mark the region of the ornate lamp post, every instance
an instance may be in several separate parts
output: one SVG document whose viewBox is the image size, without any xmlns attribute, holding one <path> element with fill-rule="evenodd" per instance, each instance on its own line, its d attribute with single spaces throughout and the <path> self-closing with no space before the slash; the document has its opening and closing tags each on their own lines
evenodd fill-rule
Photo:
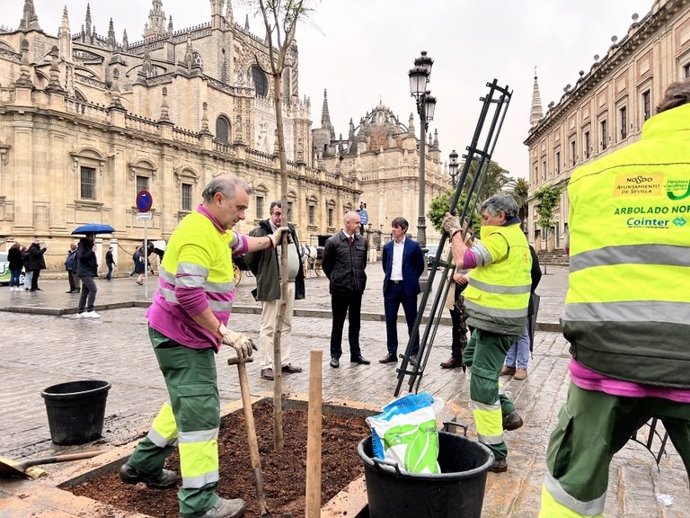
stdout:
<svg viewBox="0 0 690 518">
<path fill-rule="evenodd" d="M 411 96 L 415 97 L 417 109 L 420 119 L 420 133 L 419 150 L 420 154 L 419 173 L 419 198 L 417 232 L 417 238 L 421 248 L 426 249 L 425 198 L 425 165 L 426 143 L 426 132 L 428 128 L 428 124 L 433 118 L 436 103 L 436 99 L 431 95 L 427 87 L 433 63 L 433 59 L 428 56 L 426 51 L 421 51 L 421 56 L 415 59 L 413 68 L 409 72 L 410 88 Z"/>
<path fill-rule="evenodd" d="M 453 150 L 449 155 L 449 176 L 451 177 L 453 189 L 457 186 L 456 179 L 459 172 L 458 156 L 457 151 Z"/>
</svg>

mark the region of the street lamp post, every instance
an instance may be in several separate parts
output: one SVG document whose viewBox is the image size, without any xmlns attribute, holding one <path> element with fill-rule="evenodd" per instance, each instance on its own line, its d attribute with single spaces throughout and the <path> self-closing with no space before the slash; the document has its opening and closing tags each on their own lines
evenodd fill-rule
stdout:
<svg viewBox="0 0 690 518">
<path fill-rule="evenodd" d="M 415 97 L 417 109 L 420 119 L 420 133 L 419 150 L 420 154 L 419 171 L 419 190 L 417 236 L 418 242 L 422 249 L 426 249 L 425 196 L 425 166 L 426 144 L 426 132 L 428 128 L 428 124 L 433 118 L 436 100 L 427 88 L 433 63 L 433 59 L 427 55 L 427 51 L 421 51 L 421 56 L 415 59 L 413 68 L 409 72 L 410 88 L 411 96 Z"/>
<path fill-rule="evenodd" d="M 456 183 L 456 179 L 459 172 L 458 156 L 457 151 L 453 150 L 449 155 L 449 176 L 451 177 L 452 183 L 453 188 L 456 188 L 457 184 Z"/>
</svg>

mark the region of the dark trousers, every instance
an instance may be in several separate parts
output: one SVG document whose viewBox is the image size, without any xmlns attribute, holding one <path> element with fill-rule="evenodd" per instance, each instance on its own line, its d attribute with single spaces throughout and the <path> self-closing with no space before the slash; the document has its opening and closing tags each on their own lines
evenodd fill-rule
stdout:
<svg viewBox="0 0 690 518">
<path fill-rule="evenodd" d="M 463 310 L 455 307 L 449 310 L 452 322 L 452 335 L 451 356 L 457 360 L 462 362 L 462 354 L 468 342 L 467 333 L 466 316 Z"/>
<path fill-rule="evenodd" d="M 68 279 L 70 291 L 74 291 L 78 290 L 80 286 L 80 282 L 78 277 L 74 271 L 69 271 L 68 269 Z"/>
<path fill-rule="evenodd" d="M 38 288 L 38 281 L 40 274 L 41 269 L 35 269 L 37 270 L 32 270 L 33 274 L 31 282 L 31 291 L 36 291 Z"/>
<path fill-rule="evenodd" d="M 112 276 L 113 268 L 113 264 L 109 264 L 107 265 L 108 271 L 106 278 L 107 280 L 111 280 Z"/>
<path fill-rule="evenodd" d="M 91 312 L 94 310 L 94 304 L 97 292 L 97 288 L 93 277 L 87 276 L 80 277 L 82 284 L 81 292 L 78 309 L 78 313 Z"/>
<path fill-rule="evenodd" d="M 402 284 L 390 280 L 384 295 L 384 308 L 386 321 L 387 343 L 387 349 L 389 354 L 396 355 L 398 346 L 397 327 L 397 319 L 399 307 L 402 304 L 408 328 L 408 336 L 411 336 L 414 325 L 417 315 L 417 296 L 405 295 Z M 416 355 L 419 350 L 419 336 L 418 333 L 410 354 Z"/>
<path fill-rule="evenodd" d="M 342 354 L 342 350 L 341 346 L 344 322 L 347 314 L 349 316 L 349 325 L 348 334 L 351 358 L 356 358 L 361 355 L 361 351 L 359 343 L 359 336 L 361 324 L 361 303 L 363 292 L 350 291 L 350 292 L 331 293 L 331 302 L 333 315 L 330 348 L 331 357 L 339 359 Z"/>
</svg>

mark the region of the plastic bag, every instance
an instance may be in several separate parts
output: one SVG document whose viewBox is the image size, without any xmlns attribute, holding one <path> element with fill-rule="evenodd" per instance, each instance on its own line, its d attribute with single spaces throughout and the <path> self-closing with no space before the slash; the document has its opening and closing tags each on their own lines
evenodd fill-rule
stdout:
<svg viewBox="0 0 690 518">
<path fill-rule="evenodd" d="M 365 419 L 372 431 L 372 447 L 374 457 L 386 461 L 397 463 L 400 469 L 412 473 L 440 473 L 440 468 L 437 462 L 439 449 L 438 430 L 434 409 L 434 398 L 426 392 L 419 394 L 408 394 L 390 402 L 383 409 L 382 413 Z"/>
</svg>

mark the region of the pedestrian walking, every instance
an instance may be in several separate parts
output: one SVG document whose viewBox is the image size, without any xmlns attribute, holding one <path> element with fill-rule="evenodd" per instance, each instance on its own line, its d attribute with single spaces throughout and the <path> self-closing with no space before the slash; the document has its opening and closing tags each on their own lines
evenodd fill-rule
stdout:
<svg viewBox="0 0 690 518">
<path fill-rule="evenodd" d="M 110 281 L 112 279 L 112 275 L 114 267 L 113 248 L 114 247 L 110 246 L 105 256 L 106 265 L 108 269 L 106 276 L 106 280 Z"/>
<path fill-rule="evenodd" d="M 77 274 L 77 245 L 73 243 L 70 243 L 70 247 L 67 254 L 64 265 L 67 272 L 69 286 L 69 290 L 67 293 L 80 293 L 80 280 Z"/>
<path fill-rule="evenodd" d="M 19 282 L 23 265 L 22 253 L 19 244 L 15 242 L 8 251 L 7 259 L 9 264 L 10 276 L 10 291 L 20 291 L 21 289 Z"/>
<path fill-rule="evenodd" d="M 442 226 L 450 235 L 453 261 L 457 269 L 471 269 L 468 285 L 463 294 L 468 317 L 467 322 L 474 330 L 463 354 L 463 362 L 471 368 L 470 398 L 479 441 L 492 450 L 495 460 L 490 470 L 496 472 L 506 472 L 508 450 L 502 431 L 518 429 L 523 423 L 508 395 L 499 393 L 499 374 L 509 348 L 522 332 L 526 324 L 530 289 L 530 276 L 531 260 L 527 241 L 521 229 L 517 203 L 509 194 L 496 194 L 485 201 L 478 207 L 482 222 L 481 238 L 468 247 L 463 238 L 463 232 L 458 217 L 447 214 Z"/>
<path fill-rule="evenodd" d="M 341 231 L 332 236 L 326 241 L 323 252 L 322 268 L 328 279 L 333 317 L 330 344 L 330 366 L 337 369 L 340 365 L 341 346 L 344 323 L 347 315 L 349 324 L 348 335 L 350 350 L 350 362 L 357 364 L 371 364 L 362 356 L 359 338 L 361 323 L 361 302 L 367 279 L 366 272 L 368 246 L 365 239 L 359 233 L 361 222 L 358 212 L 350 211 L 345 214 L 343 227 Z"/>
<path fill-rule="evenodd" d="M 241 359 L 251 356 L 253 344 L 249 337 L 227 328 L 235 293 L 232 256 L 276 247 L 286 227 L 280 227 L 266 237 L 253 237 L 241 234 L 232 229 L 240 220 L 244 220 L 252 189 L 243 179 L 218 175 L 204 188 L 201 204 L 181 221 L 169 239 L 159 273 L 159 288 L 147 313 L 150 339 L 171 400 L 163 405 L 146 438 L 139 443 L 130 459 L 121 467 L 120 476 L 127 483 L 144 483 L 153 488 L 169 488 L 177 483 L 177 474 L 162 467 L 174 447 L 178 446 L 182 481 L 178 495 L 181 518 L 235 518 L 244 515 L 245 504 L 243 499 L 221 499 L 216 492 L 219 483 L 217 439 L 220 420 L 220 401 L 218 392 L 215 355 L 223 343 L 232 346 Z"/>
<path fill-rule="evenodd" d="M 93 250 L 95 235 L 90 233 L 79 240 L 76 256 L 77 260 L 77 275 L 81 282 L 81 291 L 78 306 L 78 312 L 77 316 L 81 318 L 98 318 L 101 316 L 95 312 L 94 305 L 97 292 L 97 287 L 94 279 L 97 275 L 98 266 L 96 254 Z"/>
<path fill-rule="evenodd" d="M 411 337 L 417 315 L 417 298 L 421 290 L 419 280 L 426 266 L 423 251 L 417 242 L 407 237 L 406 233 L 409 227 L 408 221 L 402 217 L 395 217 L 391 223 L 391 230 L 392 240 L 383 247 L 382 256 L 382 267 L 384 272 L 383 289 L 387 339 L 387 354 L 378 362 L 383 363 L 397 363 L 398 338 L 397 333 L 397 319 L 400 306 L 402 304 L 408 330 L 408 336 Z M 410 353 L 413 360 L 419 352 L 419 336 L 417 335 Z"/>
<path fill-rule="evenodd" d="M 139 246 L 135 251 L 132 258 L 134 265 L 134 274 L 138 274 L 137 275 L 136 283 L 140 285 L 143 285 L 145 270 L 143 246 Z"/>
<path fill-rule="evenodd" d="M 45 246 L 41 247 L 40 241 L 38 237 L 35 237 L 34 240 L 28 249 L 28 270 L 32 272 L 30 291 L 34 292 L 37 291 L 42 291 L 38 284 L 41 270 L 46 269 L 46 265 L 44 255 L 47 250 Z"/>
<path fill-rule="evenodd" d="M 244 260 L 256 278 L 256 300 L 261 301 L 262 308 L 259 339 L 260 377 L 269 380 L 274 380 L 274 371 L 277 367 L 274 363 L 274 337 L 277 326 L 277 315 L 281 302 L 280 269 L 281 245 L 274 249 L 267 249 L 246 254 Z M 305 293 L 304 271 L 302 266 L 301 249 L 294 226 L 288 225 L 289 230 L 287 251 L 288 261 L 287 275 L 288 280 L 283 317 L 280 324 L 281 350 L 281 371 L 289 374 L 302 372 L 302 368 L 291 363 L 290 358 L 294 301 L 304 299 Z M 282 206 L 280 201 L 273 201 L 270 206 L 270 219 L 262 220 L 248 235 L 262 238 L 273 233 L 281 226 Z"/>
<path fill-rule="evenodd" d="M 669 85 L 655 115 L 644 123 L 640 140 L 574 170 L 568 183 L 570 250 L 569 287 L 562 324 L 572 355 L 569 367 L 570 383 L 567 399 L 549 441 L 539 517 L 601 517 L 605 508 L 610 464 L 613 457 L 642 425 L 654 417 L 661 420 L 690 477 L 690 350 L 688 346 L 690 295 L 690 242 L 683 212 L 688 208 L 690 149 L 690 78 Z M 633 207 L 647 208 L 650 215 L 630 216 Z"/>
</svg>

